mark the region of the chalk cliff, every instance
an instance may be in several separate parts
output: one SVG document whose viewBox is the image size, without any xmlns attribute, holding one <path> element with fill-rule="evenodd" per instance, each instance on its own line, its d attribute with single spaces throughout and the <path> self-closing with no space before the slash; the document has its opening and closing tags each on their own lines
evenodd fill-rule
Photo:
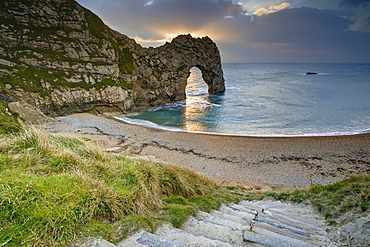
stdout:
<svg viewBox="0 0 370 247">
<path fill-rule="evenodd" d="M 210 95 L 225 91 L 224 81 L 219 51 L 215 43 L 209 37 L 194 38 L 189 35 L 182 35 L 157 48 L 143 48 L 132 39 L 111 29 L 103 23 L 99 17 L 72 0 L 3 0 L 0 4 L 0 100 L 11 101 L 22 101 L 37 107 L 50 116 L 79 112 L 101 107 L 113 107 L 123 112 L 142 107 L 152 106 L 185 98 L 185 87 L 192 67 L 198 67 L 202 72 L 204 80 L 208 85 Z"/>
</svg>

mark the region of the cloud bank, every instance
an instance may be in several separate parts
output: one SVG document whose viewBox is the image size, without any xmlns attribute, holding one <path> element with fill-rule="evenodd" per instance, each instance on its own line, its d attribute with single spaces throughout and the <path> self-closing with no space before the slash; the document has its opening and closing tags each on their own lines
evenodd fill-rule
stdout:
<svg viewBox="0 0 370 247">
<path fill-rule="evenodd" d="M 216 42 L 220 49 L 223 62 L 370 62 L 370 0 L 364 0 L 319 0 L 297 0 L 287 1 L 265 0 L 261 1 L 253 0 L 132 0 L 76 0 L 81 4 L 98 14 L 109 26 L 135 39 L 144 46 L 158 46 L 180 33 L 190 33 L 200 36 L 209 36 Z"/>
</svg>

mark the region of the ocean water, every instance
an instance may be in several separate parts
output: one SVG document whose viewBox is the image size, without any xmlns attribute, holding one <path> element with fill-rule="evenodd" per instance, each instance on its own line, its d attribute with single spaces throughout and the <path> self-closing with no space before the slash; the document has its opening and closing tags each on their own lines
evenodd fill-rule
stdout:
<svg viewBox="0 0 370 247">
<path fill-rule="evenodd" d="M 125 122 L 169 130 L 176 131 L 203 132 L 217 134 L 252 136 L 319 136 L 356 134 L 370 132 L 370 64 L 223 64 L 226 92 L 218 95 L 208 95 L 207 86 L 203 80 L 199 69 L 193 67 L 191 75 L 188 80 L 187 93 L 187 99 L 183 101 L 172 103 L 134 115 L 120 117 Z M 307 75 L 306 72 L 318 72 L 314 75 Z"/>
</svg>

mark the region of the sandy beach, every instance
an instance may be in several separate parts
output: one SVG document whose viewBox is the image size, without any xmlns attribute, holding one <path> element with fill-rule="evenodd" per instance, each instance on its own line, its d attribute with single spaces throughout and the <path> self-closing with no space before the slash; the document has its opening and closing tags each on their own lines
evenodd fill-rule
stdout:
<svg viewBox="0 0 370 247">
<path fill-rule="evenodd" d="M 132 157 L 149 159 L 191 169 L 196 172 L 205 175 L 220 185 L 239 185 L 256 190 L 267 190 L 272 187 L 281 187 L 306 188 L 313 184 L 327 184 L 342 180 L 352 174 L 365 173 L 370 173 L 370 134 L 346 136 L 312 137 L 252 137 L 228 136 L 166 131 L 128 124 L 111 117 L 93 115 L 88 113 L 80 113 L 56 118 L 56 121 L 52 121 L 39 126 L 50 131 L 68 135 L 72 133 L 88 139 L 97 141 L 106 151 L 123 154 Z"/>
</svg>

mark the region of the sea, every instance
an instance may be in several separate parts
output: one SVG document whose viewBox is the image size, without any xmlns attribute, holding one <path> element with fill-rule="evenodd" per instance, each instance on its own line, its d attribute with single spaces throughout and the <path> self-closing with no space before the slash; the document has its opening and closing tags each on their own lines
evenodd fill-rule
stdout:
<svg viewBox="0 0 370 247">
<path fill-rule="evenodd" d="M 225 93 L 209 96 L 207 84 L 203 81 L 201 70 L 192 67 L 186 90 L 187 100 L 171 103 L 136 114 L 119 117 L 124 122 L 172 131 L 198 132 L 225 135 L 268 137 L 317 136 L 350 135 L 370 132 L 370 64 L 276 64 L 226 63 L 222 65 L 224 74 L 226 89 Z M 314 72 L 314 74 L 307 74 L 307 72 Z"/>
</svg>

